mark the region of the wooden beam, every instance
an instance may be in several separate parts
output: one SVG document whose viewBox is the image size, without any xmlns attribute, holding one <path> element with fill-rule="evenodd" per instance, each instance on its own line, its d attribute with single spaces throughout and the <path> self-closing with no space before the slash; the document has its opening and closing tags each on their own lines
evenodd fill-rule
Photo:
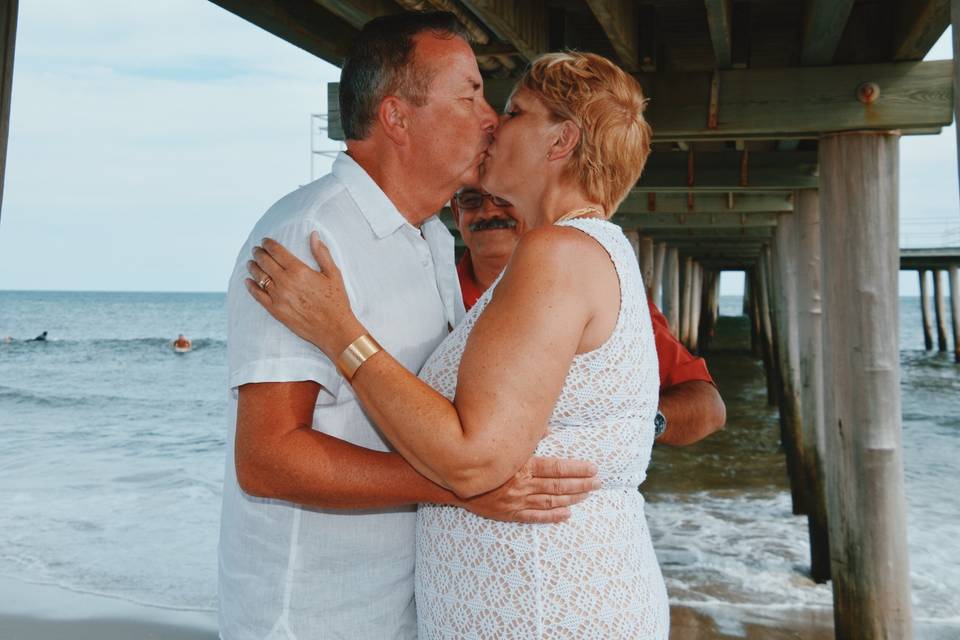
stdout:
<svg viewBox="0 0 960 640">
<path fill-rule="evenodd" d="M 801 64 L 810 66 L 827 65 L 831 64 L 854 4 L 854 0 L 809 0 L 807 4 L 801 53 Z"/>
<path fill-rule="evenodd" d="M 692 209 L 685 194 L 681 194 L 634 188 L 617 210 L 622 213 L 759 213 L 793 211 L 793 192 L 760 192 L 738 193 L 733 198 L 732 205 L 726 194 L 709 192 L 695 195 Z"/>
<path fill-rule="evenodd" d="M 357 32 L 350 24 L 328 11 L 312 0 L 209 0 L 215 4 L 288 42 L 337 66 L 341 66 Z"/>
<path fill-rule="evenodd" d="M 950 0 L 903 0 L 895 4 L 898 9 L 895 23 L 893 60 L 922 60 L 950 24 Z"/>
<path fill-rule="evenodd" d="M 646 115 L 653 129 L 653 142 L 710 140 L 816 138 L 822 133 L 855 130 L 901 130 L 905 133 L 933 132 L 952 123 L 952 60 L 841 66 L 737 69 L 719 71 L 719 120 L 715 129 L 708 126 L 708 108 L 713 74 L 703 72 L 638 74 L 638 78 L 650 100 Z M 485 97 L 495 109 L 502 109 L 513 86 L 511 80 L 486 80 L 484 84 Z M 863 104 L 856 98 L 856 88 L 866 81 L 877 83 L 881 95 L 870 105 Z"/>
<path fill-rule="evenodd" d="M 18 10 L 18 0 L 9 0 L 0 6 L 0 211 L 2 211 L 2 204 L 5 175 L 5 167 L 10 124 L 12 83 Z"/>
<path fill-rule="evenodd" d="M 809 68 L 732 70 L 720 72 L 720 119 L 715 130 L 707 126 L 707 100 L 710 94 L 711 74 L 704 73 L 643 75 L 639 78 L 651 100 L 647 116 L 654 130 L 653 141 L 711 139 L 812 137 L 819 133 L 852 130 L 905 130 L 947 126 L 952 120 L 951 60 L 927 62 Z M 874 103 L 866 106 L 856 98 L 856 88 L 865 81 L 875 82 L 882 93 Z"/>
<path fill-rule="evenodd" d="M 729 231 L 744 228 L 765 228 L 776 227 L 778 220 L 776 214 L 767 212 L 747 214 L 713 213 L 628 213 L 621 210 L 612 217 L 612 221 L 625 227 L 634 224 L 639 228 L 647 230 L 660 229 L 682 230 L 687 229 L 723 229 Z"/>
<path fill-rule="evenodd" d="M 698 244 L 707 243 L 721 244 L 725 243 L 734 245 L 752 243 L 758 244 L 769 240 L 772 236 L 773 228 L 734 228 L 668 229 L 648 228 L 643 226 L 642 222 L 637 226 L 630 223 L 621 225 L 617 220 L 613 221 L 626 229 L 638 229 L 643 233 L 654 238 L 659 242 L 667 242 L 678 246 L 682 242 L 689 242 Z"/>
<path fill-rule="evenodd" d="M 626 71 L 634 72 L 639 70 L 638 29 L 638 6 L 635 0 L 585 0 L 588 6 L 604 31 L 621 64 Z"/>
<path fill-rule="evenodd" d="M 711 41 L 713 46 L 715 62 L 717 68 L 725 69 L 730 67 L 732 62 L 731 29 L 731 0 L 705 0 L 705 5 Z"/>
<path fill-rule="evenodd" d="M 315 0 L 316 3 L 343 20 L 358 30 L 362 28 L 368 21 L 374 18 L 402 12 L 404 10 L 391 0 Z"/>
<path fill-rule="evenodd" d="M 501 40 L 511 43 L 522 56 L 528 61 L 547 51 L 549 38 L 546 2 L 542 0 L 530 0 L 523 2 L 515 2 L 508 0 L 461 0 L 464 5 Z"/>
<path fill-rule="evenodd" d="M 695 174 L 690 175 L 688 154 L 679 153 L 660 153 L 652 154 L 638 183 L 638 188 L 652 190 L 686 192 L 720 191 L 725 192 L 786 190 L 817 188 L 817 151 L 771 152 L 752 152 L 749 156 L 749 171 L 745 177 L 743 170 L 744 154 L 734 151 L 695 153 Z"/>
</svg>

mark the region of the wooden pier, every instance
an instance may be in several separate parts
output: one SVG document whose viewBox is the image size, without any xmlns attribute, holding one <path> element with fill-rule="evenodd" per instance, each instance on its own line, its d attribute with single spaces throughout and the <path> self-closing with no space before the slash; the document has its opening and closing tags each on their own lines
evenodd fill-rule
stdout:
<svg viewBox="0 0 960 640">
<path fill-rule="evenodd" d="M 955 117 L 954 85 L 960 75 L 953 61 L 921 61 L 955 16 L 954 39 L 960 38 L 960 0 L 784 0 L 776 2 L 717 0 L 211 0 L 216 4 L 339 67 L 357 31 L 371 18 L 400 11 L 431 8 L 453 10 L 472 36 L 489 101 L 499 109 L 526 62 L 547 51 L 572 48 L 605 54 L 638 77 L 650 100 L 647 116 L 654 130 L 654 150 L 643 176 L 613 219 L 633 236 L 650 292 L 663 308 L 672 330 L 695 350 L 709 341 L 717 314 L 719 273 L 732 270 L 745 271 L 753 348 L 767 369 L 769 400 L 779 406 L 795 512 L 806 514 L 810 521 L 811 575 L 820 582 L 832 578 L 837 638 L 909 640 L 912 631 L 902 454 L 897 313 L 899 269 L 919 271 L 926 348 L 947 349 L 946 286 L 950 287 L 954 352 L 959 360 L 958 250 L 898 250 L 899 141 L 902 136 L 937 133 Z M 6 144 L 17 1 L 0 2 L 0 172 Z M 336 87 L 332 85 L 329 105 L 331 137 L 340 135 Z"/>
</svg>

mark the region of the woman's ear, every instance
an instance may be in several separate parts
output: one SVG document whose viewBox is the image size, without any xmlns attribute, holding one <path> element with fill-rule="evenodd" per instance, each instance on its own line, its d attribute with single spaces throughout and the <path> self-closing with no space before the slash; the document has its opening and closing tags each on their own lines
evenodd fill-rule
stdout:
<svg viewBox="0 0 960 640">
<path fill-rule="evenodd" d="M 387 96 L 381 101 L 377 115 L 379 124 L 388 138 L 401 147 L 406 144 L 409 120 L 409 106 L 401 99 L 394 96 Z"/>
<path fill-rule="evenodd" d="M 563 159 L 569 156 L 576 148 L 580 142 L 581 132 L 579 127 L 569 120 L 566 120 L 559 124 L 556 136 L 547 156 L 549 160 L 554 160 Z"/>
</svg>

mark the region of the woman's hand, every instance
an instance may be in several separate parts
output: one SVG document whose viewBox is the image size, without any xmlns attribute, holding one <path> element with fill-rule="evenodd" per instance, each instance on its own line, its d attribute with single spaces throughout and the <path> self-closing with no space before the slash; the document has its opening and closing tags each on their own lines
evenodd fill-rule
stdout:
<svg viewBox="0 0 960 640">
<path fill-rule="evenodd" d="M 299 336 L 315 345 L 333 361 L 357 338 L 365 333 L 365 329 L 353 315 L 340 272 L 326 247 L 320 240 L 316 231 L 310 237 L 311 251 L 321 271 L 314 270 L 274 240 L 265 237 L 261 246 L 253 247 L 253 259 L 246 264 L 252 277 L 245 280 L 248 291 L 271 315 Z"/>
</svg>

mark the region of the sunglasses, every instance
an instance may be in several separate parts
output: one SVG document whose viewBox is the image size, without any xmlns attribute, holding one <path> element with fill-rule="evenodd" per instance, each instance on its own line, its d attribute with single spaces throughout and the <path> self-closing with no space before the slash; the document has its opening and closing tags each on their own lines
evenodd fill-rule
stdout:
<svg viewBox="0 0 960 640">
<path fill-rule="evenodd" d="M 461 210 L 473 210 L 482 208 L 484 199 L 490 199 L 493 204 L 498 207 L 512 207 L 510 202 L 494 195 L 476 190 L 464 190 L 455 194 L 455 199 L 458 205 Z"/>
</svg>

